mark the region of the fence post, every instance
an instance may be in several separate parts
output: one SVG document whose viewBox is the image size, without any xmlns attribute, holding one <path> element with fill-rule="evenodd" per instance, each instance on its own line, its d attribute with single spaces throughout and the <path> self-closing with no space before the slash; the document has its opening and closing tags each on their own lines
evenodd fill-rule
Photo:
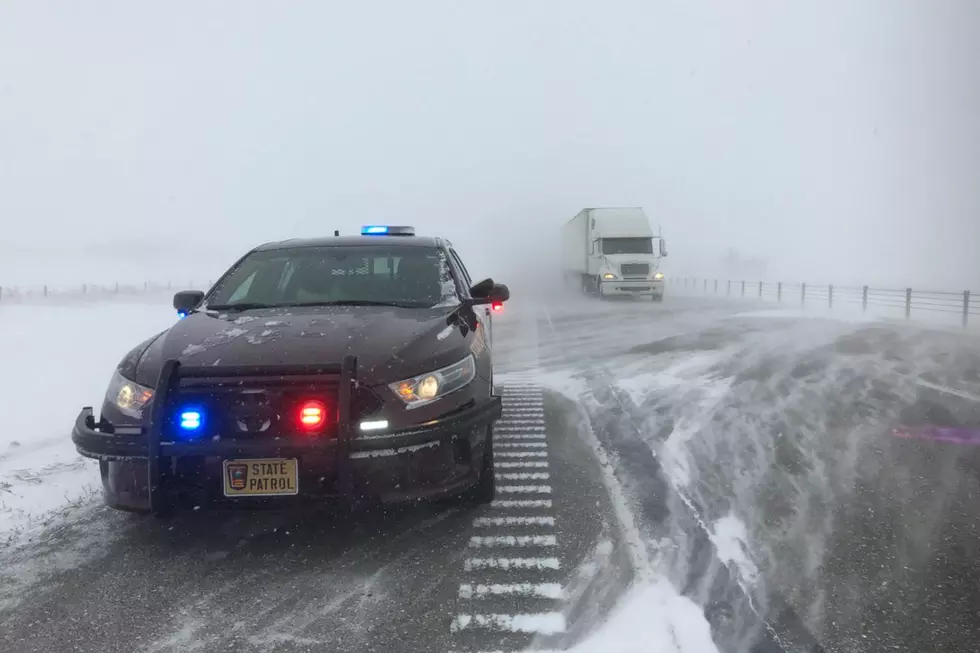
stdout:
<svg viewBox="0 0 980 653">
<path fill-rule="evenodd" d="M 759 283 L 759 297 L 762 298 L 763 294 L 763 286 L 764 284 L 761 280 Z"/>
<path fill-rule="evenodd" d="M 829 284 L 829 295 L 828 293 L 829 300 L 829 305 L 828 303 L 829 308 L 833 308 L 833 301 L 834 297 L 833 292 L 834 294 L 834 288 L 833 284 Z"/>
<path fill-rule="evenodd" d="M 743 280 L 741 285 L 742 289 L 742 297 L 745 297 L 746 287 L 746 282 Z"/>
<path fill-rule="evenodd" d="M 115 282 L 115 286 L 114 290 L 115 294 L 118 294 L 119 292 L 119 281 Z"/>
<path fill-rule="evenodd" d="M 706 294 L 707 292 L 708 279 L 704 279 L 703 284 L 703 293 Z"/>
<path fill-rule="evenodd" d="M 906 319 L 910 319 L 911 315 L 912 288 L 906 288 Z"/>
<path fill-rule="evenodd" d="M 805 305 L 806 299 L 806 291 L 807 287 L 805 282 L 801 284 L 801 305 Z"/>
<path fill-rule="evenodd" d="M 862 301 L 863 311 L 867 313 L 868 304 L 869 290 L 869 286 L 865 285 L 863 288 L 863 297 Z"/>
<path fill-rule="evenodd" d="M 732 284 L 731 280 L 728 280 L 727 283 L 727 295 L 730 296 L 731 294 L 731 288 Z"/>
<path fill-rule="evenodd" d="M 718 279 L 715 279 L 714 282 L 714 292 L 717 296 L 718 290 Z"/>
<path fill-rule="evenodd" d="M 778 282 L 777 287 L 777 302 L 781 303 L 782 291 L 782 282 Z"/>
<path fill-rule="evenodd" d="M 82 295 L 87 294 L 87 284 L 82 284 Z"/>
<path fill-rule="evenodd" d="M 963 309 L 963 327 L 966 328 L 969 322 L 969 314 L 971 294 L 969 290 L 964 291 Z"/>
<path fill-rule="evenodd" d="M 47 285 L 44 285 L 43 288 L 43 296 L 46 297 L 48 296 L 48 289 Z"/>
</svg>

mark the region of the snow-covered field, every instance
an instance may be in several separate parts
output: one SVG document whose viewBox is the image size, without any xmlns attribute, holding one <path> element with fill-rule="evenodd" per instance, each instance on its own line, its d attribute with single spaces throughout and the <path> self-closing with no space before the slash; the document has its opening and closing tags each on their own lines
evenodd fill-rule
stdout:
<svg viewBox="0 0 980 653">
<path fill-rule="evenodd" d="M 51 303 L 30 305 L 0 305 L 0 412 L 5 418 L 0 434 L 0 543 L 50 520 L 100 490 L 97 463 L 78 456 L 70 440 L 70 431 L 81 406 L 99 406 L 112 371 L 128 350 L 149 336 L 166 328 L 176 318 L 168 301 L 153 296 L 134 303 L 106 302 Z"/>
</svg>

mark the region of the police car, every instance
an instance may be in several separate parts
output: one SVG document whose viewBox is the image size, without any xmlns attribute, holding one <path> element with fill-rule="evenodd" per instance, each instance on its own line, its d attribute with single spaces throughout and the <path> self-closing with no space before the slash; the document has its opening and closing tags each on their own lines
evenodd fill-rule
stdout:
<svg viewBox="0 0 980 653">
<path fill-rule="evenodd" d="M 162 513 L 181 507 L 263 508 L 339 502 L 394 502 L 453 497 L 480 503 L 492 500 L 495 489 L 491 427 L 501 414 L 501 401 L 493 392 L 492 317 L 509 297 L 509 288 L 490 279 L 474 282 L 449 240 L 415 235 L 413 227 L 365 226 L 359 236 L 284 241 L 262 245 L 246 253 L 207 291 L 177 292 L 173 302 L 180 318 L 172 327 L 132 348 L 115 369 L 97 419 L 91 406 L 80 410 L 71 437 L 80 454 L 99 460 L 105 503 L 120 510 Z"/>
</svg>

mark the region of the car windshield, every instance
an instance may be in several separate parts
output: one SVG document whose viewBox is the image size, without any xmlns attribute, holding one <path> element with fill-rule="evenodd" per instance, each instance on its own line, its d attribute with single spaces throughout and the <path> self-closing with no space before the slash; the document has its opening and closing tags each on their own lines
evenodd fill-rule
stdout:
<svg viewBox="0 0 980 653">
<path fill-rule="evenodd" d="M 414 307 L 452 306 L 460 300 L 445 257 L 441 250 L 433 247 L 420 247 L 378 243 L 379 245 L 347 246 L 298 247 L 254 252 L 243 259 L 216 287 L 206 301 L 210 308 L 241 308 L 339 304 L 344 305 L 388 305 Z"/>
<path fill-rule="evenodd" d="M 602 253 L 607 255 L 614 254 L 653 254 L 653 242 L 652 238 L 647 237 L 645 238 L 602 238 Z"/>
</svg>

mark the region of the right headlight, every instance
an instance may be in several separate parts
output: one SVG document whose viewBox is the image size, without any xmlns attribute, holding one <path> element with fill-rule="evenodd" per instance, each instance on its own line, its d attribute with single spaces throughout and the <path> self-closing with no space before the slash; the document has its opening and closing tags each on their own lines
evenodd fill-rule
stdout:
<svg viewBox="0 0 980 653">
<path fill-rule="evenodd" d="M 470 383 L 476 376 L 475 358 L 471 354 L 455 364 L 427 373 L 397 382 L 389 384 L 389 388 L 410 408 L 415 408 L 432 402 L 461 388 Z"/>
<path fill-rule="evenodd" d="M 106 393 L 106 401 L 114 406 L 124 414 L 138 419 L 142 417 L 144 407 L 150 402 L 154 394 L 153 390 L 129 380 L 124 377 L 116 370 L 113 375 Z"/>
</svg>

